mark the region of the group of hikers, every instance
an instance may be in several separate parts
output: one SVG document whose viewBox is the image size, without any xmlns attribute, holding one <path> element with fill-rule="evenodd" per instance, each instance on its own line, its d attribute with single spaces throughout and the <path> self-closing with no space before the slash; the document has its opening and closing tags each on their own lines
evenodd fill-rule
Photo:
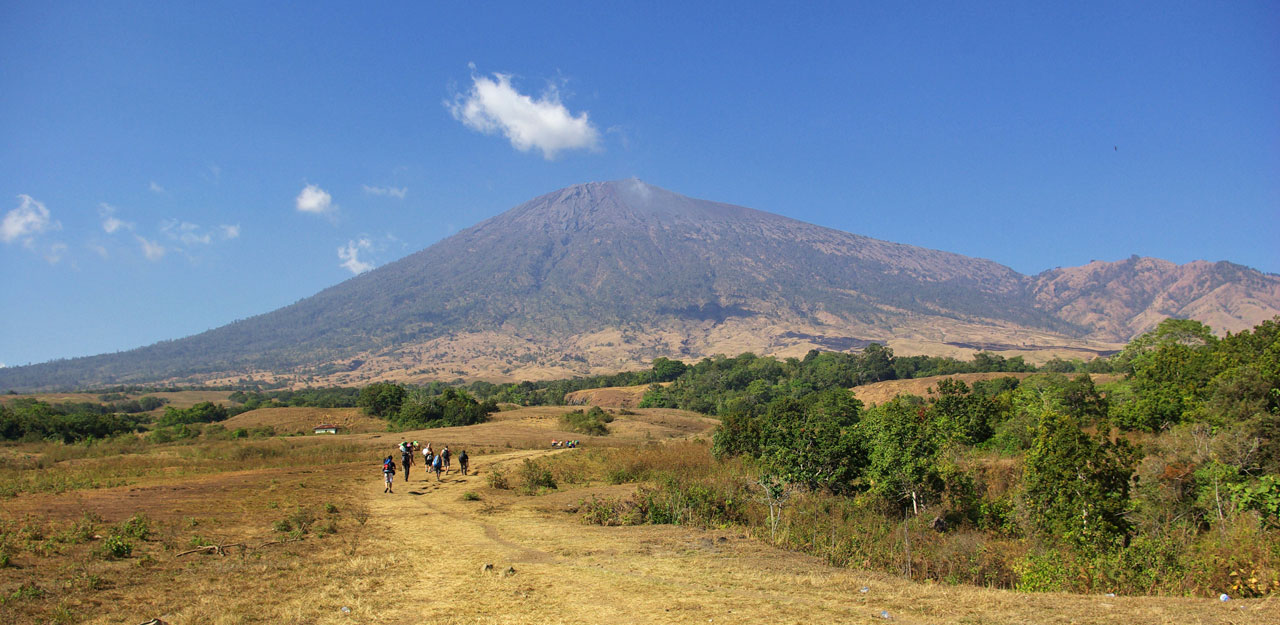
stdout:
<svg viewBox="0 0 1280 625">
<path fill-rule="evenodd" d="M 436 473 L 437 481 L 441 481 L 441 473 L 447 474 L 452 470 L 451 463 L 453 458 L 448 446 L 444 446 L 438 453 L 434 452 L 430 443 L 420 447 L 417 441 L 404 441 L 397 446 L 397 450 L 400 454 L 404 480 L 408 483 L 410 470 L 415 463 L 414 459 L 417 452 L 421 450 L 425 467 Z M 396 471 L 396 465 L 392 455 L 388 455 L 384 460 L 382 469 L 385 483 L 384 493 L 391 493 Z M 464 449 L 457 457 L 460 470 L 463 475 L 469 475 L 469 457 Z"/>
<path fill-rule="evenodd" d="M 576 448 L 579 444 L 579 440 L 561 440 L 551 439 L 551 448 Z"/>
</svg>

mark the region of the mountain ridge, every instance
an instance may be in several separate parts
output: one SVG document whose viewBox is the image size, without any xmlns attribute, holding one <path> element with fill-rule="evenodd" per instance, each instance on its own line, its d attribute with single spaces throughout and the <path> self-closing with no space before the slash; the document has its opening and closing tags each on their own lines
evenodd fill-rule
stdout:
<svg viewBox="0 0 1280 625">
<path fill-rule="evenodd" d="M 173 380 L 293 379 L 293 383 L 353 383 L 374 379 L 508 378 L 574 375 L 636 367 L 656 356 L 696 358 L 735 349 L 791 356 L 814 348 L 884 342 L 904 353 L 965 353 L 972 346 L 993 345 L 1030 355 L 1086 355 L 1106 352 L 1169 315 L 1203 318 L 1220 331 L 1244 329 L 1280 312 L 1280 278 L 1230 263 L 1174 263 L 1138 258 L 1024 275 L 994 261 L 874 239 L 746 207 L 690 198 L 633 179 L 575 185 L 539 196 L 403 258 L 330 287 L 290 305 L 198 334 L 124 352 L 0 370 L 0 389 Z"/>
</svg>

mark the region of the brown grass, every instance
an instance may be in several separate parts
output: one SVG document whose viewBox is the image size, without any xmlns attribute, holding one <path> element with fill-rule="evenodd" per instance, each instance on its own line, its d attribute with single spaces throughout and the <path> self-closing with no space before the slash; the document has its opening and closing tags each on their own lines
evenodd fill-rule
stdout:
<svg viewBox="0 0 1280 625">
<path fill-rule="evenodd" d="M 984 373 L 966 373 L 899 380 L 890 380 L 851 388 L 854 395 L 866 405 L 881 404 L 891 400 L 899 395 L 908 394 L 926 397 L 932 396 L 932 391 L 942 379 L 953 378 L 971 385 L 974 381 L 1014 377 L 1021 380 L 1034 375 L 1045 375 L 1040 373 L 982 372 Z M 1091 374 L 1092 378 L 1096 384 L 1101 384 L 1119 379 L 1121 376 L 1114 374 Z"/>
<path fill-rule="evenodd" d="M 623 408 L 632 409 L 638 406 L 651 384 L 620 387 L 608 387 L 576 391 L 569 393 L 565 396 L 566 403 L 570 405 L 588 405 L 612 408 Z M 670 384 L 669 382 L 660 384 L 665 387 Z"/>
<path fill-rule="evenodd" d="M 701 530 L 672 526 L 603 527 L 582 525 L 573 509 L 589 495 L 624 497 L 635 485 L 602 483 L 596 477 L 611 466 L 646 468 L 705 462 L 704 443 L 646 443 L 626 433 L 615 448 L 505 450 L 535 431 L 542 442 L 552 417 L 534 409 L 473 428 L 454 428 L 445 439 L 497 446 L 495 452 L 473 455 L 474 476 L 447 475 L 439 482 L 415 471 L 409 482 L 396 481 L 394 494 L 383 494 L 376 460 L 397 435 L 371 434 L 152 447 L 137 456 L 205 462 L 206 473 L 160 472 L 130 486 L 52 494 L 28 494 L 3 501 L 0 519 L 16 565 L 0 569 L 0 623 L 139 623 L 156 616 L 176 625 L 251 623 L 644 623 L 880 623 L 882 610 L 900 623 L 1268 623 L 1280 619 L 1276 602 L 1015 593 L 973 587 L 915 583 L 886 574 L 831 567 L 821 560 L 772 547 L 737 528 Z M 138 511 L 147 513 L 155 533 L 124 559 L 106 560 L 93 555 L 104 539 L 76 542 L 76 524 L 89 512 L 93 533 L 106 537 L 116 525 Z M 553 455 L 559 489 L 531 497 L 485 486 L 488 472 Z M 302 539 L 240 553 L 176 555 L 198 542 L 258 544 L 288 536 L 274 528 L 278 522 L 300 517 L 315 517 Z M 286 464 L 253 467 L 263 459 L 236 448 L 278 445 Z M 635 420 L 657 427 L 676 416 L 657 412 Z M 64 456 L 51 467 L 89 460 Z"/>
<path fill-rule="evenodd" d="M 276 407 L 253 410 L 232 417 L 220 423 L 230 430 L 241 428 L 249 429 L 266 426 L 272 426 L 278 434 L 299 433 L 311 434 L 315 426 L 322 424 L 331 424 L 340 426 L 340 433 L 362 433 L 386 431 L 386 421 L 363 414 L 359 408 Z"/>
</svg>

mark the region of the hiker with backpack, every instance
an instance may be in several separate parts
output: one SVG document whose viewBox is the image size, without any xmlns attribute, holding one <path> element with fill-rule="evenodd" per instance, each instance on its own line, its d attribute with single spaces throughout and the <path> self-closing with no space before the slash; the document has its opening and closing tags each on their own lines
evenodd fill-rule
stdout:
<svg viewBox="0 0 1280 625">
<path fill-rule="evenodd" d="M 446 446 L 441 450 L 440 455 L 443 461 L 443 466 L 445 474 L 448 474 L 450 469 L 450 461 L 451 455 L 448 447 Z"/>
<path fill-rule="evenodd" d="M 432 469 L 435 473 L 437 477 L 437 481 L 441 481 L 440 475 L 443 468 L 443 462 L 442 457 L 444 452 L 442 450 L 442 453 L 438 455 L 434 456 L 432 463 Z"/>
<path fill-rule="evenodd" d="M 469 463 L 469 458 L 465 449 L 458 456 L 460 467 L 461 472 L 464 476 L 468 475 Z"/>
<path fill-rule="evenodd" d="M 425 447 L 424 446 L 422 452 L 424 459 L 424 466 L 429 472 L 433 465 L 434 456 L 433 455 L 430 443 L 427 443 Z"/>
<path fill-rule="evenodd" d="M 406 483 L 409 479 L 410 466 L 413 464 L 413 447 L 407 443 L 401 447 L 401 460 L 403 468 Z"/>
<path fill-rule="evenodd" d="M 388 455 L 383 462 L 382 472 L 383 472 L 385 483 L 384 493 L 393 493 L 392 488 L 396 470 L 395 468 L 395 464 L 391 455 Z"/>
</svg>

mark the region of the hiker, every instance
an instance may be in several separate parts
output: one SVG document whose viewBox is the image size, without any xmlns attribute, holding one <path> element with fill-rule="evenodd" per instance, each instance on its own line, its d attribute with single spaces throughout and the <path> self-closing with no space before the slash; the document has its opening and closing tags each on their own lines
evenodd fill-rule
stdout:
<svg viewBox="0 0 1280 625">
<path fill-rule="evenodd" d="M 434 456 L 434 458 L 431 466 L 437 477 L 437 481 L 441 481 L 440 474 L 443 466 L 442 454 Z"/>
<path fill-rule="evenodd" d="M 443 460 L 443 466 L 445 474 L 448 474 L 450 470 L 450 463 L 451 455 L 448 447 L 446 446 L 441 450 L 440 455 Z"/>
<path fill-rule="evenodd" d="M 401 458 L 404 474 L 404 479 L 407 483 L 409 480 L 410 467 L 413 463 L 413 453 L 411 445 L 406 444 L 402 449 Z"/>
<path fill-rule="evenodd" d="M 392 456 L 388 455 L 384 461 L 382 470 L 383 472 L 385 483 L 384 493 L 393 493 L 392 489 L 395 473 L 395 465 Z"/>
<path fill-rule="evenodd" d="M 433 456 L 430 444 L 428 443 L 423 449 L 422 453 L 424 458 L 424 466 L 426 470 L 430 471 L 433 464 Z"/>
<path fill-rule="evenodd" d="M 464 476 L 468 475 L 469 463 L 469 458 L 465 449 L 458 456 L 460 467 L 461 472 Z"/>
</svg>

